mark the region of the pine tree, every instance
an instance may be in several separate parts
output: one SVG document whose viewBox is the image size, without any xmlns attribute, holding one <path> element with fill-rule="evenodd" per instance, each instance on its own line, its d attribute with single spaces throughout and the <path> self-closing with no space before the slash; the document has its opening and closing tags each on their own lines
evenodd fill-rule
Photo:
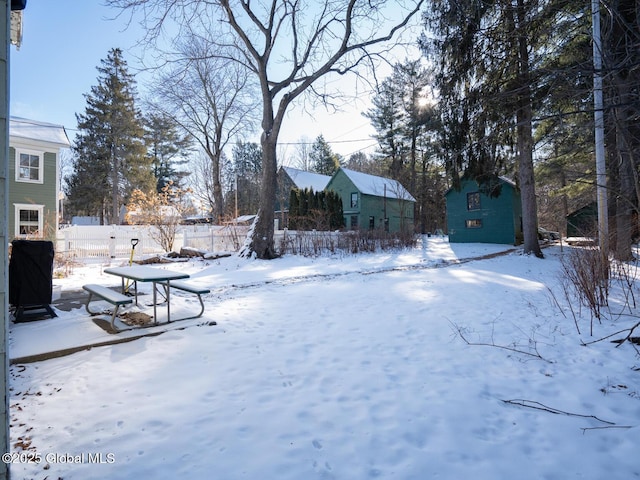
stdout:
<svg viewBox="0 0 640 480">
<path fill-rule="evenodd" d="M 373 137 L 377 140 L 382 157 L 389 160 L 389 168 L 391 176 L 397 179 L 400 175 L 403 166 L 406 147 L 403 136 L 405 125 L 403 119 L 402 86 L 397 84 L 394 78 L 391 76 L 384 79 L 372 101 L 373 107 L 363 114 L 370 120 L 377 134 Z"/>
<path fill-rule="evenodd" d="M 333 191 L 327 191 L 326 194 L 327 203 L 327 207 L 329 214 L 329 228 L 332 230 L 343 228 L 345 224 L 342 201 L 340 195 Z"/>
<path fill-rule="evenodd" d="M 165 186 L 172 183 L 174 189 L 183 189 L 183 179 L 191 174 L 187 170 L 178 170 L 189 162 L 187 156 L 190 151 L 193 142 L 190 136 L 181 133 L 180 128 L 173 118 L 161 113 L 152 113 L 145 118 L 145 136 L 153 174 L 157 181 L 156 189 L 159 194 Z"/>
<path fill-rule="evenodd" d="M 289 228 L 295 230 L 298 228 L 299 212 L 299 207 L 300 199 L 299 195 L 300 193 L 298 189 L 292 188 L 290 192 L 289 209 Z"/>
<path fill-rule="evenodd" d="M 70 208 L 79 211 L 85 210 L 87 214 L 100 215 L 103 223 L 119 223 L 120 208 L 126 201 L 128 194 L 136 188 L 146 192 L 155 188 L 155 180 L 152 174 L 146 152 L 141 114 L 135 105 L 135 80 L 128 70 L 120 49 L 114 47 L 97 68 L 100 74 L 97 85 L 92 87 L 90 93 L 85 95 L 87 105 L 84 114 L 76 114 L 79 132 L 76 137 L 74 149 L 76 165 L 69 182 L 69 194 Z"/>
<path fill-rule="evenodd" d="M 640 10 L 637 0 L 615 0 L 604 9 L 603 30 L 606 102 L 609 124 L 613 127 L 609 135 L 608 148 L 612 174 L 612 185 L 615 190 L 614 205 L 616 213 L 615 222 L 615 256 L 617 260 L 628 261 L 634 258 L 632 247 L 634 236 L 638 235 L 637 221 L 633 217 L 638 215 L 640 195 L 640 179 L 638 173 L 640 161 L 640 128 L 637 123 L 640 116 L 640 93 L 638 87 L 640 83 L 640 73 L 638 67 L 640 63 Z"/>
<path fill-rule="evenodd" d="M 319 135 L 313 144 L 309 156 L 310 161 L 313 171 L 317 173 L 330 176 L 334 174 L 340 166 L 340 161 L 338 156 L 333 151 L 322 135 Z"/>
<path fill-rule="evenodd" d="M 245 214 L 252 213 L 256 213 L 258 209 L 261 177 L 260 173 L 261 167 L 262 152 L 259 144 L 252 142 L 245 142 L 238 140 L 232 150 L 233 172 L 235 177 L 234 182 L 237 187 L 238 193 L 238 208 L 240 212 Z"/>
</svg>

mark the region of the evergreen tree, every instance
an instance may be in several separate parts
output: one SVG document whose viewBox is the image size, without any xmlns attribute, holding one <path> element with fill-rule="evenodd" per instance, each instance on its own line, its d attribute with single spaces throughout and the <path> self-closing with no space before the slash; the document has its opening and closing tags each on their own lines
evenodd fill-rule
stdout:
<svg viewBox="0 0 640 480">
<path fill-rule="evenodd" d="M 127 195 L 136 188 L 148 192 L 155 187 L 155 180 L 151 171 L 146 151 L 142 118 L 135 105 L 135 84 L 133 76 L 129 73 L 121 49 L 113 48 L 97 68 L 100 74 L 97 85 L 92 87 L 90 93 L 85 95 L 87 105 L 84 114 L 76 114 L 79 129 L 73 149 L 76 159 L 74 171 L 69 181 L 69 207 L 74 211 L 100 216 L 103 223 L 119 223 L 120 208 L 126 201 Z"/>
<path fill-rule="evenodd" d="M 441 130 L 437 110 L 430 102 L 428 88 L 431 81 L 430 72 L 422 66 L 419 60 L 407 61 L 394 65 L 392 75 L 384 80 L 373 101 L 374 107 L 365 114 L 377 131 L 376 136 L 383 161 L 378 171 L 370 173 L 391 177 L 407 185 L 409 192 L 418 200 L 415 205 L 414 218 L 419 219 L 421 231 L 426 231 L 427 210 L 431 211 L 434 204 L 430 199 L 432 192 L 440 191 L 437 177 L 428 174 L 430 159 L 436 159 L 437 133 Z M 435 216 L 444 217 L 444 209 L 441 214 Z"/>
<path fill-rule="evenodd" d="M 403 119 L 402 86 L 397 84 L 391 75 L 383 80 L 376 94 L 372 99 L 373 107 L 364 114 L 370 121 L 377 133 L 374 137 L 377 141 L 382 156 L 390 161 L 389 171 L 393 178 L 399 178 L 403 163 L 403 156 L 406 150 L 403 135 L 405 125 Z"/>
<path fill-rule="evenodd" d="M 553 43 L 548 33 L 563 12 L 556 2 L 538 2 L 494 0 L 490 1 L 464 0 L 453 2 L 446 0 L 435 0 L 432 4 L 433 15 L 427 18 L 436 37 L 427 41 L 423 36 L 422 45 L 439 65 L 435 83 L 440 93 L 445 130 L 443 138 L 448 144 L 443 147 L 450 155 L 447 162 L 453 180 L 458 186 L 462 173 L 491 188 L 497 174 L 502 174 L 505 163 L 516 165 L 523 209 L 522 216 L 525 252 L 542 257 L 537 231 L 537 204 L 533 171 L 533 120 L 538 98 L 542 63 Z"/>
<path fill-rule="evenodd" d="M 418 151 L 424 149 L 420 144 L 425 142 L 426 125 L 430 117 L 425 95 L 430 79 L 428 72 L 421 64 L 420 60 L 407 61 L 403 63 L 398 63 L 394 65 L 392 74 L 383 81 L 373 100 L 373 107 L 364 114 L 371 122 L 376 131 L 375 137 L 378 142 L 381 155 L 389 161 L 389 173 L 391 177 L 399 180 L 406 176 L 410 191 L 415 190 L 416 174 L 416 166 Z M 408 165 L 408 175 L 404 170 Z"/>
<path fill-rule="evenodd" d="M 298 206 L 299 216 L 301 219 L 307 217 L 309 213 L 309 205 L 308 190 L 306 189 L 299 191 L 300 199 Z"/>
<path fill-rule="evenodd" d="M 430 81 L 430 77 L 426 69 L 422 67 L 420 59 L 397 64 L 394 68 L 393 78 L 395 83 L 402 86 L 403 138 L 408 150 L 409 162 L 409 175 L 408 187 L 410 192 L 416 193 L 417 162 L 419 150 L 424 150 L 422 144 L 428 141 L 425 137 L 426 129 L 425 127 L 431 123 L 432 110 L 426 102 L 427 87 Z"/>
<path fill-rule="evenodd" d="M 307 195 L 308 210 L 310 211 L 317 210 L 320 208 L 318 195 L 314 191 L 312 187 L 311 188 L 305 189 L 306 197 Z"/>
<path fill-rule="evenodd" d="M 299 189 L 292 188 L 290 192 L 289 207 L 289 228 L 295 230 L 298 228 L 299 210 Z"/>
<path fill-rule="evenodd" d="M 245 142 L 238 140 L 232 150 L 233 173 L 235 177 L 234 184 L 237 188 L 238 208 L 240 214 L 255 213 L 258 211 L 261 173 L 262 152 L 259 144 L 252 142 Z"/>
<path fill-rule="evenodd" d="M 608 123 L 611 128 L 606 140 L 612 178 L 612 182 L 615 192 L 613 205 L 615 209 L 615 255 L 618 260 L 628 261 L 633 259 L 632 245 L 634 237 L 638 235 L 638 227 L 634 223 L 639 211 L 640 189 L 640 179 L 637 171 L 640 166 L 640 129 L 638 120 L 640 116 L 640 72 L 638 68 L 640 64 L 640 7 L 637 0 L 614 0 L 608 4 L 608 8 L 603 9 L 602 31 L 605 74 L 605 105 Z"/>
<path fill-rule="evenodd" d="M 172 183 L 174 189 L 183 189 L 183 179 L 190 174 L 187 170 L 178 170 L 189 162 L 187 156 L 191 149 L 193 141 L 189 135 L 180 133 L 180 128 L 173 118 L 161 113 L 151 113 L 145 120 L 145 136 L 153 174 L 157 181 L 156 189 L 159 194 L 165 186 Z"/>
<path fill-rule="evenodd" d="M 590 11 L 584 3 L 568 2 L 563 6 L 564 16 L 559 18 L 550 34 L 556 39 L 557 50 L 543 59 L 542 68 L 545 72 L 540 81 L 540 120 L 535 136 L 546 144 L 536 164 L 536 180 L 539 197 L 538 213 L 541 225 L 566 234 L 566 218 L 569 213 L 587 205 L 595 199 L 595 167 L 593 159 L 593 113 L 589 107 L 583 107 L 592 103 L 593 78 L 590 74 L 593 67 L 591 37 Z"/>
<path fill-rule="evenodd" d="M 294 188 L 290 190 L 289 223 L 289 228 L 303 230 L 313 229 L 320 230 L 333 230 L 345 227 L 341 197 L 335 191 L 324 191 L 314 192 L 312 188 L 301 190 Z"/>
<path fill-rule="evenodd" d="M 327 209 L 329 213 L 329 228 L 332 230 L 343 228 L 345 227 L 345 222 L 343 210 L 342 200 L 339 194 L 333 191 L 327 191 L 326 193 Z"/>
<path fill-rule="evenodd" d="M 309 156 L 310 161 L 313 171 L 317 173 L 330 176 L 334 174 L 340 166 L 340 160 L 338 155 L 333 152 L 331 148 L 322 135 L 319 135 L 313 144 Z"/>
</svg>

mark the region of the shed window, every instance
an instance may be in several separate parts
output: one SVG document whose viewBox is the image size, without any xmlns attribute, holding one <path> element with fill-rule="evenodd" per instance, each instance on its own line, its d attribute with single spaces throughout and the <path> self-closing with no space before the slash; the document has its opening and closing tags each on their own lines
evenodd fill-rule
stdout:
<svg viewBox="0 0 640 480">
<path fill-rule="evenodd" d="M 353 229 L 357 229 L 358 227 L 358 216 L 356 215 L 352 215 L 350 218 L 350 223 L 351 223 L 350 227 Z"/>
<path fill-rule="evenodd" d="M 467 193 L 467 206 L 468 210 L 478 210 L 481 208 L 480 203 L 480 193 L 478 192 Z"/>
<path fill-rule="evenodd" d="M 43 183 L 43 171 L 42 156 L 40 153 L 23 151 L 16 152 L 16 181 L 22 182 Z"/>
<path fill-rule="evenodd" d="M 357 192 L 353 192 L 352 194 L 351 192 L 351 208 L 358 208 L 358 194 Z"/>
<path fill-rule="evenodd" d="M 467 220 L 466 221 L 466 228 L 481 228 L 482 226 L 482 220 L 480 219 L 469 219 Z"/>
<path fill-rule="evenodd" d="M 373 230 L 375 227 L 375 217 L 373 216 L 369 216 L 369 229 Z"/>
</svg>

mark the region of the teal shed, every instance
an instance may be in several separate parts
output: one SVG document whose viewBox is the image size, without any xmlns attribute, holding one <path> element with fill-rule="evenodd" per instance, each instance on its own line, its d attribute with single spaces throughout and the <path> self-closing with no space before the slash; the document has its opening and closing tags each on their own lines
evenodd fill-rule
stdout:
<svg viewBox="0 0 640 480">
<path fill-rule="evenodd" d="M 326 190 L 332 190 L 341 196 L 346 227 L 350 229 L 383 229 L 389 232 L 409 231 L 413 229 L 414 223 L 414 211 L 415 199 L 398 181 L 351 170 L 340 167 L 327 184 Z"/>
<path fill-rule="evenodd" d="M 446 194 L 447 221 L 449 241 L 453 243 L 483 243 L 518 244 L 522 242 L 522 210 L 520 193 L 514 182 L 504 177 L 498 177 L 492 188 L 482 188 L 475 180 L 462 180 L 460 190 L 449 189 Z"/>
</svg>

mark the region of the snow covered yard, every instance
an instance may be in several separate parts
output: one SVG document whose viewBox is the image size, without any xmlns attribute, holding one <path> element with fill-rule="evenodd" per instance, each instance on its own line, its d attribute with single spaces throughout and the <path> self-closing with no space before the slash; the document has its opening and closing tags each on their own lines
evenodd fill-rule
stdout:
<svg viewBox="0 0 640 480">
<path fill-rule="evenodd" d="M 424 248 L 393 253 L 309 259 L 290 256 L 268 262 L 229 258 L 170 266 L 187 269 L 194 281 L 211 288 L 204 316 L 160 335 L 11 368 L 11 441 L 14 453 L 28 452 L 40 462 L 12 464 L 12 478 L 46 479 L 183 478 L 206 479 L 425 479 L 627 479 L 640 476 L 637 451 L 640 440 L 640 362 L 631 344 L 615 348 L 608 340 L 582 347 L 570 313 L 562 314 L 549 290 L 561 304 L 564 300 L 559 284 L 560 248 L 547 248 L 544 261 L 517 253 L 468 262 L 464 259 L 505 251 L 509 247 L 494 245 L 454 245 L 432 238 Z M 90 321 L 82 308 L 42 322 L 12 325 L 10 351 L 11 358 L 74 342 L 95 341 L 107 335 Z M 118 282 L 100 274 L 101 265 L 77 268 L 62 288 L 76 288 L 87 281 Z M 630 326 L 620 320 L 595 326 L 598 337 Z M 65 323 L 75 326 L 61 338 L 55 335 Z"/>
</svg>

